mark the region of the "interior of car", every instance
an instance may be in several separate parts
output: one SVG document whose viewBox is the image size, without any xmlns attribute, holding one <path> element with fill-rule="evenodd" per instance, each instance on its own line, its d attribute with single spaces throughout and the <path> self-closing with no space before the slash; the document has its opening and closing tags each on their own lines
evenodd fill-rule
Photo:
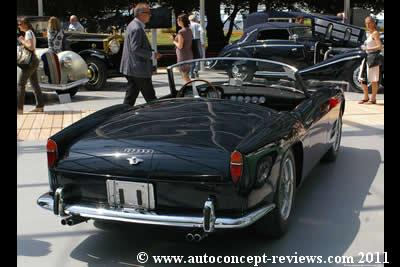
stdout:
<svg viewBox="0 0 400 267">
<path fill-rule="evenodd" d="M 287 81 L 275 81 L 268 84 L 262 85 L 250 82 L 244 82 L 239 85 L 232 81 L 213 83 L 202 80 L 194 80 L 189 84 L 184 84 L 178 92 L 176 97 L 199 97 L 213 99 L 220 99 L 247 104 L 252 104 L 264 106 L 279 111 L 287 111 L 292 110 L 307 97 L 299 90 L 294 88 L 292 83 Z"/>
</svg>

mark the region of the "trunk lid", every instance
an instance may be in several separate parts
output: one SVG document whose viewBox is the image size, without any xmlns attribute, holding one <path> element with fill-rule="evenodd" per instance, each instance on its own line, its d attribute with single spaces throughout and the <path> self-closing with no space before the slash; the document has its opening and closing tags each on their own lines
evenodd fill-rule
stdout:
<svg viewBox="0 0 400 267">
<path fill-rule="evenodd" d="M 136 177 L 150 177 L 163 179 L 169 177 L 187 179 L 191 177 L 206 178 L 208 174 L 215 180 L 221 181 L 230 176 L 229 171 L 230 154 L 242 140 L 255 131 L 260 126 L 267 127 L 276 118 L 278 113 L 267 108 L 251 104 L 241 104 L 224 100 L 184 99 L 175 99 L 158 102 L 141 107 L 113 117 L 107 120 L 83 136 L 70 147 L 68 155 L 58 163 L 58 168 L 72 171 Z M 129 164 L 133 161 L 142 161 L 135 164 Z"/>
</svg>

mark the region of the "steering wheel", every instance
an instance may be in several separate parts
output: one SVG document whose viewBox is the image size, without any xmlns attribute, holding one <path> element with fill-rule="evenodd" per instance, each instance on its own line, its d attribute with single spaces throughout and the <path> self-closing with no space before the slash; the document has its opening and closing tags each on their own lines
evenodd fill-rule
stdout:
<svg viewBox="0 0 400 267">
<path fill-rule="evenodd" d="M 183 97 L 184 95 L 183 89 L 189 85 L 190 84 L 197 81 L 206 83 L 215 93 L 219 95 L 220 92 L 212 85 L 209 81 L 201 79 L 195 79 L 193 80 L 192 80 L 183 85 L 179 91 L 177 96 L 179 97 Z M 193 88 L 192 86 L 193 90 L 194 97 L 199 97 L 199 94 L 196 87 L 194 85 Z"/>
</svg>

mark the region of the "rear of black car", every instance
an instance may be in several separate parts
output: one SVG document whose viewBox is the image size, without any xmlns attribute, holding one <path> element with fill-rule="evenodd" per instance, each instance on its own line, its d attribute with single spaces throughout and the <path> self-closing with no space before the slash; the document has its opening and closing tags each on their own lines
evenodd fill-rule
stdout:
<svg viewBox="0 0 400 267">
<path fill-rule="evenodd" d="M 247 179 L 249 175 L 245 155 L 234 149 L 248 136 L 254 134 L 258 127 L 268 125 L 268 121 L 274 118 L 270 110 L 254 105 L 245 105 L 223 100 L 171 100 L 160 101 L 143 107 L 133 108 L 122 105 L 97 112 L 51 137 L 48 142 L 49 181 L 54 201 L 52 209 L 60 214 L 56 207 L 64 207 L 67 213 L 74 216 L 144 223 L 193 227 L 199 227 L 205 220 L 205 212 L 221 228 L 244 227 L 271 210 L 274 206 L 260 207 L 254 203 L 254 199 L 261 203 L 263 199 L 257 191 L 250 201 L 248 192 L 241 191 L 240 185 L 242 180 Z M 257 210 L 249 209 L 250 202 Z M 43 207 L 43 199 L 37 202 Z"/>
<path fill-rule="evenodd" d="M 119 182 L 127 182 L 127 188 L 121 188 L 124 192 L 117 192 L 118 198 L 114 204 L 124 204 L 123 195 L 134 194 L 137 199 L 133 206 L 137 206 L 167 214 L 171 212 L 175 214 L 201 213 L 207 199 L 212 198 L 217 202 L 216 209 L 221 214 L 241 214 L 244 207 L 244 198 L 239 197 L 229 176 L 229 164 L 230 154 L 222 151 L 209 151 L 213 149 L 203 149 L 194 147 L 185 151 L 181 146 L 176 148 L 180 156 L 175 156 L 170 147 L 167 152 L 154 149 L 150 146 L 143 147 L 131 146 L 125 148 L 112 146 L 116 149 L 109 153 L 106 151 L 95 153 L 82 150 L 77 151 L 72 149 L 67 157 L 59 161 L 56 168 L 51 170 L 55 187 L 67 187 L 74 191 L 71 203 L 83 203 L 99 204 L 107 206 L 111 204 L 109 196 L 110 190 L 108 183 Z M 138 193 L 129 189 L 129 183 L 152 185 L 146 189 Z M 155 202 L 155 207 L 140 203 L 139 197 L 148 199 L 147 203 Z M 135 165 L 128 163 L 133 158 L 143 161 Z M 183 156 L 184 153 L 196 155 L 196 159 L 191 159 L 192 156 Z M 214 167 L 218 165 L 225 166 L 225 170 L 220 170 Z M 124 153 L 123 150 L 139 150 L 136 152 Z M 209 158 L 212 153 L 212 165 L 205 163 L 211 159 Z"/>
</svg>

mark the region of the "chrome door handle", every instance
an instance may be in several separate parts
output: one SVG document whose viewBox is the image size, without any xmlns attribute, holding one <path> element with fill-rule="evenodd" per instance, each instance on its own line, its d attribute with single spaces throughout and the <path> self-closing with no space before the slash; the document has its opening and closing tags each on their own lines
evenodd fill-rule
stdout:
<svg viewBox="0 0 400 267">
<path fill-rule="evenodd" d="M 297 52 L 297 48 L 292 48 L 291 51 L 293 52 Z"/>
</svg>

